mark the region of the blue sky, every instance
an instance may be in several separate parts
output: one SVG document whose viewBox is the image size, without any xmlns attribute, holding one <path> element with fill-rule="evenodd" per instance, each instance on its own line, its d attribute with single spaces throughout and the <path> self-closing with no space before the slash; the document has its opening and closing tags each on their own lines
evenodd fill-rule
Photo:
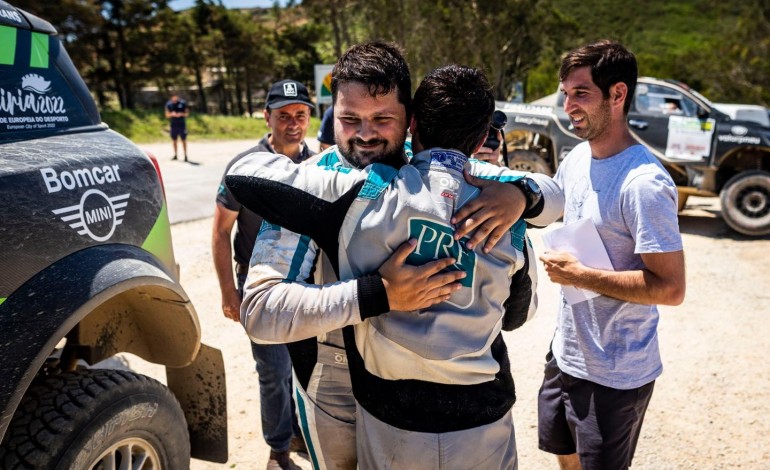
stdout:
<svg viewBox="0 0 770 470">
<path fill-rule="evenodd" d="M 228 8 L 242 8 L 265 7 L 271 7 L 275 0 L 223 0 L 223 4 Z M 175 10 L 182 10 L 194 6 L 196 0 L 170 0 L 169 5 Z M 287 3 L 286 0 L 278 0 L 281 5 Z"/>
</svg>

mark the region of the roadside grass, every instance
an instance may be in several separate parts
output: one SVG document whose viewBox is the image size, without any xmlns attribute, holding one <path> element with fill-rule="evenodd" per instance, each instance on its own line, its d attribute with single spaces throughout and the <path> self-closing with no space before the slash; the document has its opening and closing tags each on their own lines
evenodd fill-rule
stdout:
<svg viewBox="0 0 770 470">
<path fill-rule="evenodd" d="M 192 114 L 187 120 L 188 140 L 231 140 L 260 138 L 268 132 L 264 119 L 232 116 Z M 170 127 L 169 122 L 161 112 L 137 111 L 118 111 L 106 110 L 101 112 L 102 119 L 112 129 L 137 143 L 148 143 L 161 142 L 170 139 Z M 317 133 L 320 123 L 319 119 L 313 116 L 307 133 L 307 137 L 314 137 Z"/>
</svg>

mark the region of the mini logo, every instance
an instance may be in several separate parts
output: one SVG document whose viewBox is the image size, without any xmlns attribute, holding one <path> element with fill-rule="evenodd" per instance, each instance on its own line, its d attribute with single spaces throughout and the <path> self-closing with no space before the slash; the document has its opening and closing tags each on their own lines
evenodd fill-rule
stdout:
<svg viewBox="0 0 770 470">
<path fill-rule="evenodd" d="M 22 77 L 22 89 L 26 91 L 34 92 L 40 94 L 44 94 L 49 92 L 50 88 L 51 82 L 46 80 L 41 76 L 37 74 L 30 73 Z"/>
<path fill-rule="evenodd" d="M 130 193 L 109 197 L 101 191 L 96 189 L 89 189 L 82 196 L 78 204 L 51 211 L 56 215 L 60 216 L 61 220 L 67 223 L 81 235 L 87 235 L 95 241 L 102 242 L 109 240 L 113 234 L 117 225 L 121 225 Z"/>
<path fill-rule="evenodd" d="M 748 129 L 746 127 L 742 126 L 737 126 L 737 125 L 731 127 L 731 133 L 738 136 L 743 136 L 747 134 L 748 133 Z"/>
<path fill-rule="evenodd" d="M 335 353 L 334 356 L 334 360 L 336 364 L 341 364 L 345 365 L 348 364 L 347 358 L 345 354 L 339 353 Z"/>
<path fill-rule="evenodd" d="M 290 97 L 288 96 L 296 97 L 297 95 L 297 91 L 296 84 L 292 83 L 284 83 L 283 86 L 285 96 Z"/>
<path fill-rule="evenodd" d="M 455 194 L 448 191 L 443 191 L 441 194 L 441 196 L 448 199 L 452 199 L 452 200 L 456 199 L 456 195 Z"/>
</svg>

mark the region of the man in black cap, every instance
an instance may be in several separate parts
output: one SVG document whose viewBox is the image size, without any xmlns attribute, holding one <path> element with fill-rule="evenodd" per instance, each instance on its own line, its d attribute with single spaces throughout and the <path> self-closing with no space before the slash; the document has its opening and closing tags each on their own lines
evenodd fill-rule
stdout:
<svg viewBox="0 0 770 470">
<path fill-rule="evenodd" d="M 292 371 L 290 358 L 285 344 L 259 344 L 251 343 L 252 351 L 259 377 L 262 426 L 263 435 L 271 450 L 267 470 L 293 469 L 297 468 L 289 458 L 289 451 L 306 451 L 297 423 L 292 402 L 291 375 Z M 217 194 L 212 237 L 212 252 L 222 297 L 222 307 L 225 317 L 237 322 L 240 320 L 240 307 L 243 290 L 252 250 L 263 219 L 239 204 L 225 186 L 223 178 Z M 310 121 L 310 112 L 314 105 L 310 100 L 307 88 L 295 80 L 283 80 L 273 84 L 267 96 L 264 117 L 270 132 L 255 146 L 236 156 L 227 166 L 225 175 L 233 164 L 245 156 L 254 152 L 268 152 L 285 155 L 297 164 L 314 154 L 304 142 Z M 234 241 L 236 285 L 233 275 L 231 240 L 231 231 L 237 220 L 237 227 Z"/>
</svg>

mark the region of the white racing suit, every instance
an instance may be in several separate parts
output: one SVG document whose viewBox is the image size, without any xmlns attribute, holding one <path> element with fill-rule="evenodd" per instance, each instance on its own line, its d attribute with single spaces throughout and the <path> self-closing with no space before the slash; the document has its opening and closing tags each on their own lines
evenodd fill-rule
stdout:
<svg viewBox="0 0 770 470">
<path fill-rule="evenodd" d="M 226 182 L 241 203 L 268 219 L 258 238 L 245 291 L 241 320 L 254 341 L 283 342 L 312 338 L 343 327 L 354 391 L 359 407 L 359 431 L 358 456 L 360 468 L 413 462 L 418 453 L 427 466 L 436 454 L 453 455 L 454 464 L 471 466 L 479 464 L 509 467 L 515 466 L 515 446 L 510 410 L 515 398 L 506 349 L 499 330 L 516 328 L 535 312 L 535 259 L 526 237 L 524 221 L 517 223 L 490 254 L 472 251 L 452 239 L 451 214 L 479 191 L 463 181 L 462 170 L 468 159 L 457 152 L 436 149 L 422 153 L 399 171 L 378 163 L 359 171 L 340 166 L 334 147 L 317 158 L 321 166 L 302 165 L 290 167 L 270 154 L 254 154 L 232 168 Z M 465 270 L 464 287 L 447 302 L 420 312 L 388 312 L 387 296 L 376 270 L 407 237 L 419 240 L 418 247 L 406 262 L 417 264 L 452 255 L 458 260 L 453 269 Z M 543 191 L 545 203 L 529 221 L 540 226 L 551 222 L 560 215 L 563 203 L 559 189 L 547 176 L 532 175 Z M 319 341 L 316 354 L 310 344 L 304 354 L 307 364 L 298 364 L 293 354 L 295 373 L 306 399 L 313 393 L 311 378 L 327 367 L 321 359 L 325 344 Z M 317 250 L 310 238 L 329 254 L 331 263 L 345 281 L 322 287 L 301 283 L 311 275 Z M 520 178 L 520 174 L 475 161 L 472 174 L 502 180 Z M 327 439 L 338 442 L 345 436 L 307 428 L 303 419 L 303 432 L 321 439 L 322 461 Z M 484 430 L 486 436 L 498 436 L 485 447 L 456 433 Z M 442 433 L 454 449 L 432 449 L 427 442 Z M 399 433 L 407 433 L 418 448 L 393 448 L 390 441 L 399 442 Z M 310 236 L 289 235 L 281 226 Z M 273 281 L 265 288 L 271 272 Z"/>
</svg>

